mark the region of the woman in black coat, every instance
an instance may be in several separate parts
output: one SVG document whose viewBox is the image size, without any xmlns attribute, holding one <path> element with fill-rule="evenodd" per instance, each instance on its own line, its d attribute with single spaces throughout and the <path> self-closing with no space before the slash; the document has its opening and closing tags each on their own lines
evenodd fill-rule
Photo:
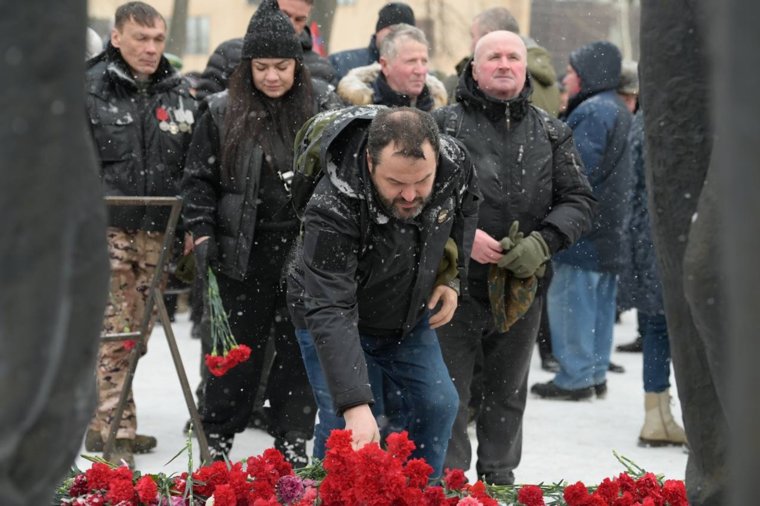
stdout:
<svg viewBox="0 0 760 506">
<path fill-rule="evenodd" d="M 220 459 L 231 450 L 234 434 L 246 428 L 262 378 L 268 383 L 271 420 L 269 431 L 275 438 L 275 444 L 296 467 L 308 464 L 304 443 L 312 437 L 316 409 L 313 397 L 287 311 L 281 273 L 286 255 L 299 230 L 299 223 L 289 203 L 289 176 L 293 160 L 293 145 L 296 132 L 306 120 L 319 111 L 339 105 L 337 97 L 326 87 L 310 79 L 309 72 L 303 64 L 301 46 L 287 18 L 279 10 L 275 1 L 266 0 L 251 19 L 243 44 L 241 62 L 231 76 L 228 90 L 208 97 L 195 129 L 187 161 L 183 187 L 185 223 L 193 235 L 197 264 L 204 273 L 210 266 L 218 281 L 220 295 L 236 341 L 252 348 L 251 357 L 222 376 L 209 378 L 205 386 L 205 401 L 201 414 L 213 459 Z M 276 354 L 269 375 L 265 369 L 265 346 L 273 335 Z"/>
</svg>

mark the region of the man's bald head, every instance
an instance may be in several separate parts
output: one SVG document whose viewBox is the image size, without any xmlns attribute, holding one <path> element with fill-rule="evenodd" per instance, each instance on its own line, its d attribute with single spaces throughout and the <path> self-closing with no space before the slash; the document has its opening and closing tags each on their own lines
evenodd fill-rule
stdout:
<svg viewBox="0 0 760 506">
<path fill-rule="evenodd" d="M 475 46 L 474 54 L 474 58 L 477 59 L 478 53 L 483 51 L 485 46 L 493 45 L 494 41 L 498 41 L 503 43 L 512 44 L 519 48 L 523 55 L 525 60 L 527 60 L 527 48 L 521 36 L 513 32 L 501 30 L 488 33 L 479 39 Z"/>
<path fill-rule="evenodd" d="M 526 81 L 527 63 L 527 49 L 521 37 L 514 33 L 506 31 L 494 31 L 483 36 L 476 44 L 472 66 L 472 75 L 481 90 L 488 95 L 501 100 L 506 100 L 516 97 L 523 89 Z"/>
</svg>

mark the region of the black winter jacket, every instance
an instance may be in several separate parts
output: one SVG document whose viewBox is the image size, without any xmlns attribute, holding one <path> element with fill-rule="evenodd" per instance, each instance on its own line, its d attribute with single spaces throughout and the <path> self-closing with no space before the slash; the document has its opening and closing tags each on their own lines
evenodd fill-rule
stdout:
<svg viewBox="0 0 760 506">
<path fill-rule="evenodd" d="M 553 254 L 572 245 L 590 227 L 595 201 L 574 144 L 571 130 L 561 122 L 529 103 L 531 84 L 529 77 L 521 94 L 511 100 L 503 101 L 486 96 L 472 78 L 471 61 L 462 73 L 457 90 L 457 104 L 436 110 L 433 114 L 442 132 L 456 136 L 469 151 L 477 170 L 479 186 L 483 195 L 483 201 L 480 205 L 478 227 L 498 241 L 507 236 L 511 223 L 517 219 L 520 224 L 520 230 L 526 235 L 537 229 L 541 233 Z M 482 298 L 486 298 L 488 266 L 472 261 L 470 267 L 470 283 L 474 294 Z"/>
<path fill-rule="evenodd" d="M 305 27 L 299 38 L 303 52 L 303 59 L 304 65 L 308 68 L 312 78 L 320 79 L 336 87 L 338 83 L 336 72 L 331 63 L 325 58 L 313 51 L 313 40 L 309 28 Z"/>
<path fill-rule="evenodd" d="M 445 244 L 449 237 L 453 237 L 459 248 L 459 274 L 462 281 L 466 279 L 467 264 L 475 231 L 479 193 L 468 153 L 457 141 L 447 136 L 441 136 L 440 151 L 432 198 L 419 217 L 411 223 L 403 223 L 387 215 L 377 200 L 368 172 L 365 155 L 367 126 L 379 107 L 354 107 L 355 114 L 330 125 L 323 135 L 323 166 L 327 167 L 327 175 L 320 180 L 305 210 L 302 252 L 297 252 L 288 276 L 288 296 L 296 327 L 307 327 L 312 334 L 336 409 L 340 412 L 353 406 L 372 402 L 365 361 L 359 337 L 359 333 L 401 340 L 427 316 L 426 303 L 431 294 Z"/>
<path fill-rule="evenodd" d="M 246 273 L 257 224 L 257 207 L 263 197 L 288 202 L 285 187 L 281 187 L 282 195 L 263 195 L 260 190 L 261 172 L 266 161 L 261 146 L 253 139 L 247 139 L 244 148 L 238 150 L 238 159 L 232 172 L 236 177 L 232 180 L 223 180 L 221 173 L 221 147 L 224 141 L 224 120 L 229 93 L 225 91 L 207 98 L 196 128 L 188 155 L 186 172 L 182 182 L 182 192 L 184 199 L 183 217 L 185 226 L 196 237 L 208 236 L 217 241 L 219 256 L 216 268 L 229 277 L 242 280 Z M 314 113 L 338 107 L 342 104 L 328 85 L 318 80 L 312 81 L 315 96 Z M 271 226 L 298 230 L 298 223 L 293 213 L 282 213 L 283 221 Z M 291 170 L 289 166 L 275 168 L 279 173 Z M 284 154 L 275 158 L 286 159 L 290 154 Z"/>
<path fill-rule="evenodd" d="M 86 83 L 86 109 L 101 168 L 100 172 L 106 196 L 178 196 L 186 152 L 196 117 L 196 103 L 189 93 L 187 85 L 164 57 L 147 85 L 143 86 L 136 82 L 118 50 L 109 44 L 105 51 L 87 62 Z M 109 210 L 108 225 L 132 230 L 164 231 L 169 214 L 168 207 L 111 206 Z"/>
<path fill-rule="evenodd" d="M 210 57 L 196 87 L 196 96 L 199 100 L 213 94 L 227 89 L 227 84 L 230 76 L 240 62 L 243 42 L 243 38 L 234 38 L 221 43 Z"/>
</svg>

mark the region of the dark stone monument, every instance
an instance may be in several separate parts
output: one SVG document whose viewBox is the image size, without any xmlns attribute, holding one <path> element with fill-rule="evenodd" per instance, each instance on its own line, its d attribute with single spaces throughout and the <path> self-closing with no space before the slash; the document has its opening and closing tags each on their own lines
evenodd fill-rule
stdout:
<svg viewBox="0 0 760 506">
<path fill-rule="evenodd" d="M 710 3 L 700 0 L 643 0 L 641 31 L 641 97 L 644 108 L 648 150 L 647 163 L 650 206 L 656 246 L 664 287 L 672 356 L 690 450 L 686 473 L 687 494 L 692 505 L 756 504 L 758 493 L 754 482 L 760 471 L 760 373 L 757 340 L 760 324 L 760 271 L 758 267 L 760 203 L 757 193 L 760 188 L 760 94 L 757 88 L 760 76 L 757 55 L 760 38 L 755 22 L 760 16 L 760 4 L 738 0 Z"/>
<path fill-rule="evenodd" d="M 94 366 L 108 287 L 108 265 L 105 241 L 105 213 L 94 155 L 84 113 L 84 67 L 86 6 L 84 0 L 64 2 L 49 1 L 1 2 L 0 13 L 0 214 L 4 218 L 0 230 L 0 502 L 5 506 L 38 506 L 50 503 L 55 488 L 72 464 L 94 407 Z"/>
</svg>

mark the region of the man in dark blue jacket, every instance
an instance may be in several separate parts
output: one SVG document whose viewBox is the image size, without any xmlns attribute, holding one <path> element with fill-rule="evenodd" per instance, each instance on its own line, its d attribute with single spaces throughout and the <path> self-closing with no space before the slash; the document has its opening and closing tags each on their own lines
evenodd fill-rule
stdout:
<svg viewBox="0 0 760 506">
<path fill-rule="evenodd" d="M 628 138 L 632 116 L 615 92 L 620 80 L 621 54 L 617 47 L 607 41 L 597 41 L 571 52 L 564 83 L 570 95 L 567 121 L 573 132 L 574 139 L 598 204 L 592 231 L 583 237 L 572 248 L 553 256 L 555 272 L 547 299 L 554 354 L 562 367 L 551 382 L 533 385 L 531 391 L 543 398 L 577 400 L 606 394 L 606 377 L 611 351 L 616 306 L 616 277 L 622 265 L 621 236 L 624 217 L 628 207 L 626 199 L 631 181 Z"/>
<path fill-rule="evenodd" d="M 332 54 L 328 58 L 330 63 L 335 68 L 337 81 L 341 80 L 351 69 L 369 65 L 378 61 L 380 57 L 379 51 L 383 39 L 388 33 L 393 25 L 404 23 L 415 26 L 415 19 L 413 10 L 406 4 L 399 2 L 393 2 L 385 5 L 379 12 L 375 32 L 372 36 L 368 47 L 342 51 Z"/>
</svg>

